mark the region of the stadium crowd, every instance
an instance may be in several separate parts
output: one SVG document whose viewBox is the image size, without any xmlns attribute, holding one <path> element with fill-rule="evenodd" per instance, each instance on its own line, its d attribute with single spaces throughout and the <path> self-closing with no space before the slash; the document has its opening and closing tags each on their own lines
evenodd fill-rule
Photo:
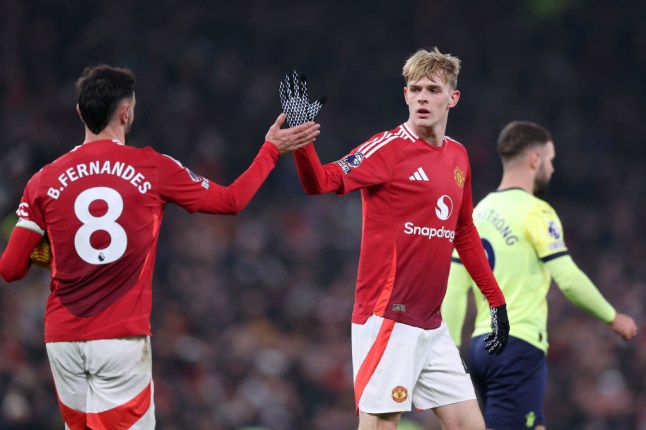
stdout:
<svg viewBox="0 0 646 430">
<path fill-rule="evenodd" d="M 452 111 L 447 134 L 463 143 L 471 155 L 475 201 L 496 187 L 501 170 L 494 145 L 501 126 L 513 119 L 527 119 L 547 125 L 557 142 L 556 171 L 547 198 L 561 216 L 570 253 L 614 306 L 636 318 L 641 332 L 637 340 L 624 344 L 592 318 L 571 305 L 555 287 L 550 294 L 549 388 L 545 406 L 550 430 L 646 430 L 646 198 L 646 123 L 642 118 L 646 110 L 646 28 L 641 23 L 646 4 L 624 1 L 589 4 L 575 1 L 403 2 L 304 2 L 244 0 L 235 2 L 112 1 L 0 2 L 0 216 L 4 217 L 0 245 L 4 247 L 23 187 L 35 170 L 83 141 L 82 128 L 74 110 L 73 81 L 87 64 L 104 62 L 132 68 L 137 75 L 137 119 L 128 143 L 139 147 L 149 145 L 176 158 L 200 174 L 226 184 L 244 170 L 263 141 L 264 132 L 279 110 L 277 83 L 292 66 L 308 71 L 312 97 L 326 91 L 330 99 L 319 117 L 323 131 L 316 144 L 324 162 L 361 142 L 393 118 L 403 115 L 401 60 L 418 48 L 436 46 L 463 59 L 460 104 Z M 360 237 L 359 196 L 307 198 L 300 187 L 291 157 L 284 157 L 250 205 L 239 217 L 191 215 L 173 207 L 168 209 L 159 244 L 152 320 L 156 413 L 159 430 L 233 430 L 345 430 L 356 428 L 350 349 L 350 320 Z M 48 288 L 49 272 L 36 266 L 20 285 L 0 285 L 0 430 L 63 428 L 43 342 L 42 319 Z M 431 413 L 406 414 L 409 428 L 437 428 Z"/>
</svg>

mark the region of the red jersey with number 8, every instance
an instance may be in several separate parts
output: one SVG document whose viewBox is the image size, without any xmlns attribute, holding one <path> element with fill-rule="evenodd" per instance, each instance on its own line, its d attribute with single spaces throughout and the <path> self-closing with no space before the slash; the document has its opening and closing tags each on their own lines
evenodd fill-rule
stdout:
<svg viewBox="0 0 646 430">
<path fill-rule="evenodd" d="M 153 268 L 163 210 L 167 203 L 174 203 L 191 212 L 197 211 L 207 194 L 210 181 L 195 174 L 175 160 L 150 148 L 136 148 L 123 145 L 119 141 L 101 140 L 83 144 L 43 168 L 31 178 L 26 187 L 18 209 L 19 219 L 18 225 L 43 231 L 48 235 L 53 254 L 51 282 L 45 317 L 45 342 L 92 340 L 151 334 L 150 325 Z"/>
</svg>

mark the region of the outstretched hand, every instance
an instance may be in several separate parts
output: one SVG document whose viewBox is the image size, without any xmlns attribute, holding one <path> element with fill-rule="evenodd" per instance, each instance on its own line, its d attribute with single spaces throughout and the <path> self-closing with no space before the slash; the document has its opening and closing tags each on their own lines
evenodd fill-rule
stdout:
<svg viewBox="0 0 646 430">
<path fill-rule="evenodd" d="M 277 148 L 281 155 L 291 152 L 308 144 L 314 141 L 316 137 L 320 134 L 320 125 L 310 121 L 294 127 L 281 129 L 286 120 L 286 115 L 281 113 L 266 134 L 265 140 L 271 142 Z"/>
<path fill-rule="evenodd" d="M 294 70 L 291 74 L 288 73 L 280 83 L 279 88 L 279 94 L 282 108 L 287 117 L 287 121 L 290 127 L 292 127 L 303 124 L 308 121 L 314 121 L 327 100 L 327 95 L 323 95 L 310 104 L 309 99 L 307 81 L 307 76 L 304 72 L 299 73 Z"/>
<path fill-rule="evenodd" d="M 625 341 L 631 340 L 633 338 L 637 335 L 637 327 L 635 322 L 633 318 L 625 314 L 617 313 L 615 319 L 609 324 L 612 330 L 618 335 Z"/>
</svg>

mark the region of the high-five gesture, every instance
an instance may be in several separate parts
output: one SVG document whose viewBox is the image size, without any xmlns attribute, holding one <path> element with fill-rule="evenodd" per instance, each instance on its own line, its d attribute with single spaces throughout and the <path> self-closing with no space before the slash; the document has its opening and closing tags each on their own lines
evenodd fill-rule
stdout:
<svg viewBox="0 0 646 430">
<path fill-rule="evenodd" d="M 307 78 L 305 73 L 298 73 L 292 70 L 292 74 L 288 73 L 280 83 L 279 92 L 282 109 L 286 116 L 289 127 L 297 126 L 314 120 L 327 100 L 327 95 L 323 95 L 310 104 L 308 97 Z"/>
<path fill-rule="evenodd" d="M 310 143 L 320 134 L 320 125 L 313 122 L 306 122 L 300 125 L 289 128 L 281 129 L 281 126 L 285 123 L 286 115 L 281 113 L 266 134 L 265 140 L 274 144 L 280 153 L 283 154 L 293 151 Z"/>
</svg>

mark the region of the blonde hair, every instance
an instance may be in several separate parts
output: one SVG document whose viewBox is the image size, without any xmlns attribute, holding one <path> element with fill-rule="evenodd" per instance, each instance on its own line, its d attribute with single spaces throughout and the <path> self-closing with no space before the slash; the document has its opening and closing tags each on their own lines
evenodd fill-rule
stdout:
<svg viewBox="0 0 646 430">
<path fill-rule="evenodd" d="M 414 82 L 426 77 L 439 77 L 446 83 L 450 85 L 452 89 L 456 89 L 458 75 L 460 71 L 460 59 L 450 54 L 442 54 L 436 46 L 431 50 L 421 49 L 416 52 L 407 59 L 402 70 L 402 74 L 407 84 L 410 82 Z"/>
</svg>

